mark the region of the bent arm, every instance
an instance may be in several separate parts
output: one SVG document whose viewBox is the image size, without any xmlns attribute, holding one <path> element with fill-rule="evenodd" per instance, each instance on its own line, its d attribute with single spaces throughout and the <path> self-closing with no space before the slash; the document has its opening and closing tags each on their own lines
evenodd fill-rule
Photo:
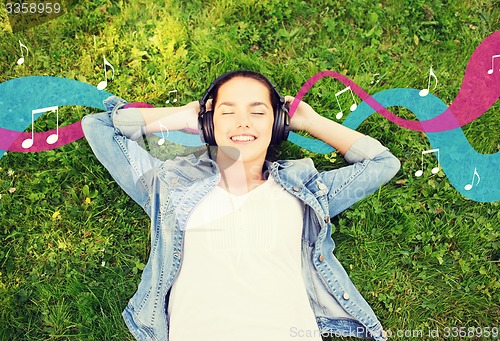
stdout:
<svg viewBox="0 0 500 341">
<path fill-rule="evenodd" d="M 163 162 L 153 157 L 136 142 L 128 138 L 121 130 L 119 126 L 114 124 L 114 117 L 116 117 L 118 109 L 126 103 L 114 96 L 104 102 L 109 112 L 89 115 L 85 116 L 82 120 L 82 125 L 83 131 L 88 142 L 97 158 L 108 171 L 123 190 L 150 215 L 150 203 L 152 192 L 152 188 L 154 184 L 156 171 Z"/>
<path fill-rule="evenodd" d="M 310 105 L 301 100 L 291 120 L 291 129 L 305 131 L 333 147 L 343 155 L 345 155 L 355 141 L 361 138 L 365 135 L 331 120 L 318 114 Z M 291 102 L 295 99 L 290 96 L 286 96 L 286 102 Z"/>
<path fill-rule="evenodd" d="M 351 165 L 337 169 L 321 173 L 322 181 L 328 186 L 328 197 L 330 213 L 330 217 L 335 216 L 358 201 L 373 193 L 395 176 L 399 170 L 401 165 L 399 160 L 385 147 L 377 140 L 321 116 L 305 102 L 301 102 L 291 122 L 291 129 L 304 130 L 338 150 Z M 287 101 L 294 100 L 291 96 Z"/>
<path fill-rule="evenodd" d="M 400 168 L 400 161 L 385 147 L 378 141 L 368 136 L 364 135 L 353 143 L 344 156 L 345 160 L 352 165 L 321 173 L 322 180 L 328 187 L 328 197 L 330 216 L 333 217 L 369 195 L 377 191 L 380 187 L 388 182 L 396 175 Z"/>
<path fill-rule="evenodd" d="M 197 129 L 197 117 L 199 109 L 199 102 L 192 102 L 183 106 L 177 107 L 149 108 L 133 108 L 119 109 L 113 117 L 113 123 L 128 137 L 134 139 L 138 139 L 144 134 L 151 134 L 157 132 L 162 132 L 186 129 Z"/>
<path fill-rule="evenodd" d="M 312 116 L 308 120 L 307 132 L 328 144 L 337 150 L 341 154 L 345 156 L 348 151 L 354 143 L 365 135 L 331 120 L 318 114 Z"/>
</svg>

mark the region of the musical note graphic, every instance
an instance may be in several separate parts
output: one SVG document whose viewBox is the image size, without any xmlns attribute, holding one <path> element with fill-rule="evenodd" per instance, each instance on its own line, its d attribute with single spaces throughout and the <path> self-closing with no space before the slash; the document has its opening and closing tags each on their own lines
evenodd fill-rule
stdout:
<svg viewBox="0 0 500 341">
<path fill-rule="evenodd" d="M 25 59 L 24 53 L 23 52 L 23 48 L 26 49 L 26 56 L 28 56 L 29 51 L 27 47 L 19 40 L 20 47 L 21 53 L 21 57 L 18 59 L 17 64 L 20 65 L 24 63 Z"/>
<path fill-rule="evenodd" d="M 352 98 L 354 103 L 350 106 L 350 110 L 351 112 L 356 110 L 357 106 L 357 104 L 355 100 L 353 92 L 350 86 L 347 86 L 346 88 L 336 93 L 335 95 L 339 108 L 340 111 L 337 113 L 336 117 L 337 119 L 341 119 L 343 116 L 343 112 L 339 101 L 338 100 L 338 96 L 339 96 L 345 92 L 348 91 L 350 91 Z"/>
<path fill-rule="evenodd" d="M 496 55 L 492 56 L 492 66 L 490 70 L 488 70 L 488 74 L 491 75 L 493 73 L 494 69 L 494 59 L 500 57 L 500 55 Z M 500 68 L 498 71 L 500 72 Z"/>
<path fill-rule="evenodd" d="M 440 169 L 440 165 L 439 148 L 435 148 L 437 149 L 425 150 L 427 151 L 422 151 L 421 162 L 421 169 L 415 172 L 415 176 L 418 177 L 420 177 L 423 173 L 424 166 L 423 165 L 423 158 L 424 154 L 436 153 L 437 155 L 437 166 L 433 168 L 432 167 L 431 173 L 434 174 L 438 173 Z"/>
<path fill-rule="evenodd" d="M 176 103 L 178 99 L 177 96 L 178 93 L 177 90 L 172 90 L 170 91 L 169 92 L 169 97 L 166 101 L 166 104 L 172 103 Z"/>
<path fill-rule="evenodd" d="M 499 81 L 500 72 L 494 72 L 490 77 L 484 77 L 484 71 L 491 67 L 490 57 L 500 52 L 500 29 L 486 38 L 474 51 L 469 59 L 460 90 L 455 98 L 449 106 L 432 94 L 424 97 L 418 96 L 420 89 L 393 88 L 384 90 L 374 94 L 369 94 L 353 81 L 346 76 L 330 70 L 322 71 L 312 76 L 302 85 L 290 107 L 289 116 L 293 116 L 302 98 L 317 82 L 326 77 L 331 77 L 350 87 L 361 100 L 357 105 L 357 109 L 341 123 L 347 127 L 355 129 L 370 116 L 377 113 L 399 126 L 410 130 L 437 134 L 427 134 L 431 148 L 440 146 L 439 165 L 454 188 L 467 198 L 480 202 L 492 202 L 500 200 L 500 188 L 496 177 L 500 164 L 500 152 L 485 155 L 474 150 L 460 128 L 487 113 L 488 109 L 498 100 L 500 93 Z M 106 91 L 99 91 L 96 86 L 68 79 L 53 77 L 30 76 L 13 79 L 0 84 L 0 114 L 14 112 L 29 112 L 34 107 L 50 106 L 52 96 L 57 96 L 62 106 L 75 105 L 88 106 L 105 110 L 101 102 L 112 94 Z M 58 141 L 52 145 L 41 143 L 27 149 L 22 148 L 21 143 L 31 135 L 22 131 L 30 126 L 23 120 L 12 120 L 10 115 L 0 116 L 0 159 L 5 151 L 22 152 L 37 152 L 53 149 L 84 137 L 80 121 L 60 128 L 60 135 Z M 315 153 L 328 154 L 336 149 L 320 140 L 308 138 L 290 131 L 288 141 Z M 188 146 L 201 146 L 202 142 L 197 134 L 190 134 L 180 131 L 169 131 L 168 141 Z M 472 169 L 477 165 L 480 169 L 482 186 L 477 186 L 474 190 L 466 191 L 463 184 L 470 181 L 463 173 L 464 166 Z M 386 108 L 393 106 L 402 106 L 415 114 L 417 120 L 410 120 L 397 116 Z M 20 95 L 19 89 L 39 89 L 29 96 Z M 43 140 L 54 131 L 34 134 L 37 140 Z"/>
<path fill-rule="evenodd" d="M 373 73 L 373 77 L 371 82 L 369 83 L 372 84 L 377 84 L 381 81 L 380 80 L 381 77 L 377 77 L 380 79 L 377 79 L 375 82 L 375 78 L 377 78 L 374 76 L 380 76 L 380 74 L 379 73 L 375 73 L 374 75 Z"/>
<path fill-rule="evenodd" d="M 163 128 L 165 128 L 166 132 L 166 137 L 170 136 L 169 135 L 169 131 L 168 128 L 164 126 L 164 125 L 160 123 L 160 132 L 162 136 L 163 137 L 158 140 L 158 145 L 160 146 L 164 144 L 165 142 L 165 137 Z"/>
<path fill-rule="evenodd" d="M 435 85 L 433 89 L 433 90 L 437 87 L 438 81 L 438 80 L 432 69 L 432 67 L 431 65 L 428 80 L 428 85 L 427 89 L 423 89 L 419 92 L 419 96 L 424 97 L 428 95 L 430 90 L 430 81 L 431 77 L 434 77 L 435 81 Z"/>
<path fill-rule="evenodd" d="M 475 166 L 473 176 L 471 184 L 468 184 L 464 186 L 464 189 L 468 191 L 471 190 L 474 184 L 474 179 L 476 175 L 478 179 L 478 180 L 475 186 L 477 186 L 480 182 L 481 179 L 477 171 L 476 167 Z"/>
<path fill-rule="evenodd" d="M 112 76 L 111 80 L 113 80 L 115 75 L 115 71 L 114 68 L 111 63 L 108 62 L 104 56 L 103 58 L 104 62 L 104 66 L 105 80 L 100 82 L 97 86 L 98 91 L 99 90 L 103 90 L 107 87 L 108 83 L 107 70 L 107 66 L 109 66 L 111 68 L 112 72 Z"/>
<path fill-rule="evenodd" d="M 34 142 L 34 117 L 36 114 L 48 112 L 56 112 L 56 133 L 54 134 L 49 135 L 46 139 L 47 144 L 51 145 L 58 141 L 59 135 L 58 112 L 58 106 L 52 106 L 54 107 L 50 107 L 32 110 L 32 116 L 31 114 L 32 121 L 32 125 L 31 138 L 25 139 L 22 143 L 22 147 L 25 149 L 31 148 L 33 146 Z"/>
<path fill-rule="evenodd" d="M 496 51 L 500 50 L 500 29 L 489 36 L 475 49 L 468 62 L 460 90 L 450 106 L 432 116 L 424 115 L 427 117 L 418 121 L 405 119 L 396 115 L 385 107 L 373 96 L 369 94 L 357 84 L 346 76 L 330 70 L 322 71 L 310 77 L 302 86 L 294 97 L 289 110 L 289 116 L 292 118 L 302 99 L 306 94 L 317 82 L 326 77 L 331 77 L 340 81 L 346 86 L 350 86 L 355 94 L 369 106 L 381 115 L 399 126 L 416 131 L 435 132 L 441 132 L 456 129 L 473 121 L 482 115 L 498 100 L 500 93 L 500 88 L 497 83 L 500 72 L 490 77 L 485 78 L 476 71 L 489 68 L 489 60 L 483 56 L 491 56 Z M 401 101 L 396 97 L 392 97 L 395 103 Z M 408 89 L 400 92 L 409 93 Z M 434 96 L 425 96 L 421 98 L 428 98 Z M 395 92 L 401 91 L 394 88 Z M 432 97 L 429 101 L 435 101 Z M 478 100 L 470 100 L 474 97 Z"/>
</svg>

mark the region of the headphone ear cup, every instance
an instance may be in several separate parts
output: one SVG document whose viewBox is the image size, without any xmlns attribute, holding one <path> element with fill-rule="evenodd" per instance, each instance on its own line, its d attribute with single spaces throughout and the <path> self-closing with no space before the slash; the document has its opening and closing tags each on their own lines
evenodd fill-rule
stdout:
<svg viewBox="0 0 500 341">
<path fill-rule="evenodd" d="M 204 137 L 206 143 L 212 146 L 215 146 L 216 144 L 214 132 L 213 115 L 213 111 L 207 111 L 203 116 L 203 125 L 202 129 Z"/>
<path fill-rule="evenodd" d="M 275 113 L 274 118 L 272 135 L 271 144 L 274 145 L 279 145 L 281 139 L 282 133 L 283 122 L 282 119 L 281 110 L 278 109 Z"/>
<path fill-rule="evenodd" d="M 202 112 L 199 112 L 198 117 L 198 127 L 200 139 L 201 139 L 203 143 L 207 143 L 206 141 L 204 123 L 203 116 Z"/>
<path fill-rule="evenodd" d="M 274 145 L 278 145 L 283 141 L 287 140 L 289 133 L 289 120 L 288 111 L 284 105 L 278 109 L 275 115 L 275 121 L 274 119 L 272 138 L 271 143 Z"/>
<path fill-rule="evenodd" d="M 286 141 L 288 138 L 290 130 L 290 117 L 288 113 L 288 110 L 284 104 L 282 111 L 281 109 L 281 111 L 283 118 L 284 123 L 283 128 L 282 141 Z"/>
</svg>

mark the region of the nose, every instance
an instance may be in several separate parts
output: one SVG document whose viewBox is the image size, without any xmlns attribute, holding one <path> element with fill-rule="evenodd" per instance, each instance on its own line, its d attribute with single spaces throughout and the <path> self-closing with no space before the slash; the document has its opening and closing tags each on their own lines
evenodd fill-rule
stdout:
<svg viewBox="0 0 500 341">
<path fill-rule="evenodd" d="M 238 114 L 237 121 L 238 127 L 250 127 L 251 125 L 250 114 L 249 114 L 245 112 L 242 112 Z"/>
</svg>

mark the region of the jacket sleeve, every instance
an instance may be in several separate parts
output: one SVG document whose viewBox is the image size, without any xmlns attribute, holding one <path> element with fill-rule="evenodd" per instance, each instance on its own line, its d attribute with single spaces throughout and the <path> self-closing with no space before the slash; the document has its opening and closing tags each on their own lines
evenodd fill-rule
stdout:
<svg viewBox="0 0 500 341">
<path fill-rule="evenodd" d="M 108 111 L 104 113 L 94 114 L 85 116 L 82 121 L 83 131 L 88 142 L 97 158 L 109 172 L 122 189 L 150 215 L 150 208 L 151 191 L 154 183 L 156 170 L 163 162 L 153 157 L 136 142 L 129 137 L 141 128 L 142 116 L 120 117 L 120 109 L 126 102 L 114 96 L 107 99 L 104 103 Z M 138 116 L 141 113 L 137 111 Z"/>
<path fill-rule="evenodd" d="M 400 161 L 385 147 L 378 141 L 368 136 L 364 136 L 355 142 L 350 148 L 344 156 L 345 160 L 352 165 L 341 168 L 320 173 L 320 176 L 323 182 L 328 188 L 328 195 L 329 211 L 330 217 L 334 217 L 360 200 L 371 194 L 393 178 L 400 169 Z"/>
</svg>

